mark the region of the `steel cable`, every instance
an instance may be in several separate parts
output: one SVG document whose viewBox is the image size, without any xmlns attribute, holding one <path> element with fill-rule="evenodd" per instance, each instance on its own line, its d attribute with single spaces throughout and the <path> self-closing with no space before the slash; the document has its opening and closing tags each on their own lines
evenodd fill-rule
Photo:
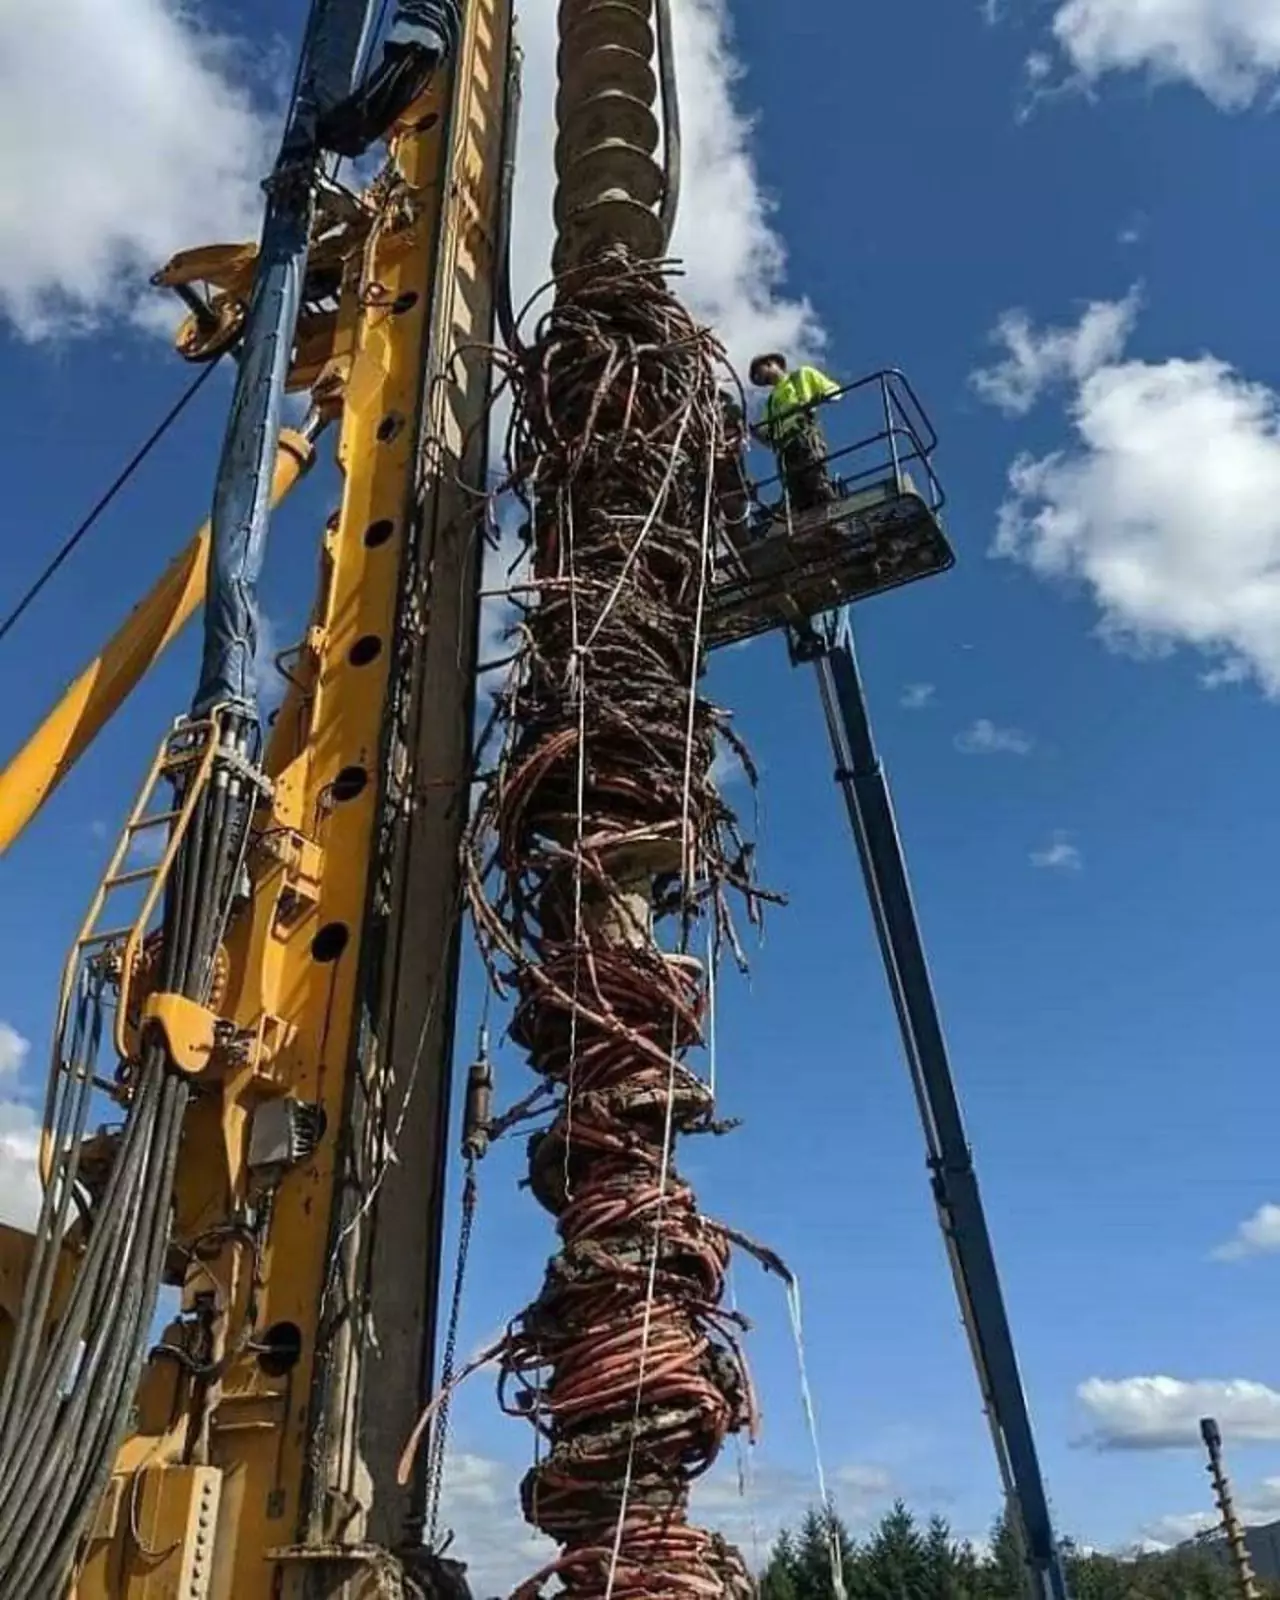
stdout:
<svg viewBox="0 0 1280 1600">
<path fill-rule="evenodd" d="M 179 397 L 79 523 L 28 589 L 0 623 L 0 642 L 11 631 L 56 573 L 70 556 L 178 418 L 215 370 L 219 362 L 214 360 L 201 368 L 195 379 Z"/>
</svg>

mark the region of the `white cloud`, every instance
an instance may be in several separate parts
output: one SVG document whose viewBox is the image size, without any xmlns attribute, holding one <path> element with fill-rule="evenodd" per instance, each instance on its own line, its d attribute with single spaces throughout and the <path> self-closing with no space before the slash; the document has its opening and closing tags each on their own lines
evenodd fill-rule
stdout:
<svg viewBox="0 0 1280 1600">
<path fill-rule="evenodd" d="M 1026 415 L 1047 389 L 1066 380 L 1082 381 L 1121 355 L 1139 309 L 1139 291 L 1135 288 L 1120 302 L 1089 302 L 1075 327 L 1035 330 L 1027 313 L 1021 309 L 1008 310 L 999 319 L 990 339 L 1005 349 L 1004 357 L 992 367 L 976 370 L 971 376 L 971 385 L 980 396 L 1009 415 Z"/>
<path fill-rule="evenodd" d="M 900 705 L 904 708 L 910 710 L 924 709 L 933 703 L 936 695 L 936 686 L 930 683 L 913 683 L 905 686 L 900 697 Z"/>
<path fill-rule="evenodd" d="M 1062 830 L 1055 830 L 1049 842 L 1043 847 L 1030 853 L 1030 861 L 1036 868 L 1065 872 L 1081 871 L 1083 865 L 1083 855 L 1079 848 L 1072 842 L 1069 834 Z"/>
<path fill-rule="evenodd" d="M 1168 1550 L 1176 1545 L 1194 1538 L 1199 1534 L 1216 1526 L 1219 1519 L 1210 1511 L 1194 1511 L 1164 1515 L 1145 1525 L 1143 1537 L 1137 1542 L 1136 1549 L 1143 1554 L 1157 1554 Z"/>
<path fill-rule="evenodd" d="M 17 1101 L 0 1100 L 0 1223 L 30 1230 L 33 1226 L 40 1210 L 41 1196 L 37 1167 L 40 1133 L 40 1120 L 31 1108 Z"/>
<path fill-rule="evenodd" d="M 271 164 L 274 118 L 264 115 L 250 75 L 263 73 L 260 47 L 253 51 L 199 23 L 182 0 L 71 0 L 59 7 L 7 7 L 0 11 L 0 311 L 28 338 L 126 315 L 153 327 L 169 322 L 145 280 L 175 249 L 216 240 L 257 236 L 261 203 L 260 180 Z M 718 329 L 738 364 L 763 347 L 816 355 L 824 337 L 808 302 L 784 296 L 785 254 L 751 158 L 752 121 L 737 105 L 742 70 L 733 53 L 726 0 L 684 0 L 674 15 L 683 125 L 683 200 L 673 249 L 687 267 L 682 289 L 694 311 Z M 519 297 L 538 288 L 549 270 L 552 231 L 552 163 L 556 37 L 554 7 L 539 4 L 522 17 L 525 72 L 514 260 Z"/>
<path fill-rule="evenodd" d="M 742 69 L 733 54 L 726 0 L 685 0 L 674 8 L 675 54 L 680 83 L 683 154 L 682 198 L 672 253 L 682 258 L 687 276 L 676 285 L 694 312 L 716 328 L 740 369 L 758 351 L 776 348 L 796 354 L 817 354 L 823 338 L 809 302 L 784 297 L 785 251 L 770 222 L 771 203 L 760 187 L 751 153 L 752 122 L 737 104 Z M 553 5 L 539 4 L 521 16 L 525 66 L 513 256 L 517 303 L 537 289 L 548 274 L 553 230 L 552 215 L 556 31 Z"/>
<path fill-rule="evenodd" d="M 478 1455 L 459 1452 L 447 1457 L 441 1497 L 441 1528 L 452 1530 L 454 1537 L 447 1555 L 467 1564 L 470 1587 L 476 1596 L 509 1592 L 554 1556 L 555 1546 L 524 1522 L 519 1509 L 519 1483 L 525 1469 Z"/>
<path fill-rule="evenodd" d="M 1211 1416 L 1217 1419 L 1225 1439 L 1251 1442 L 1280 1440 L 1280 1392 L 1260 1382 L 1241 1379 L 1185 1381 L 1166 1376 L 1141 1376 L 1115 1380 L 1093 1377 L 1078 1385 L 1077 1395 L 1094 1424 L 1085 1441 L 1100 1449 L 1165 1449 L 1200 1445 L 1199 1419 Z"/>
<path fill-rule="evenodd" d="M 1020 455 L 1009 470 L 1010 494 L 1001 508 L 993 554 L 1020 562 L 1043 578 L 1082 582 L 1100 611 L 1099 633 L 1112 648 L 1144 655 L 1168 654 L 1176 646 L 1190 646 L 1208 658 L 1207 686 L 1254 679 L 1270 697 L 1280 697 L 1280 404 L 1275 393 L 1209 355 L 1158 362 L 1124 359 L 1114 337 L 1130 325 L 1132 297 L 1112 305 L 1109 319 L 1091 306 L 1076 334 L 1001 323 L 1009 358 L 978 384 L 995 403 L 1007 405 L 1056 381 L 1070 386 L 1066 408 L 1076 444 L 1041 457 Z M 1080 332 L 1092 317 L 1092 333 Z"/>
<path fill-rule="evenodd" d="M 29 1052 L 30 1044 L 12 1025 L 0 1019 L 0 1078 L 14 1078 L 20 1070 Z"/>
<path fill-rule="evenodd" d="M 1268 0 L 1122 0 L 1065 0 L 1056 10 L 1052 24 L 1053 36 L 1073 73 L 1087 85 L 1115 72 L 1140 72 L 1157 82 L 1184 82 L 1196 88 L 1222 109 L 1241 109 L 1274 84 L 1280 69 L 1280 10 Z"/>
<path fill-rule="evenodd" d="M 1252 1216 L 1241 1223 L 1234 1237 L 1212 1251 L 1214 1259 L 1225 1261 L 1238 1260 L 1250 1255 L 1280 1251 L 1280 1205 L 1265 1203 Z"/>
<path fill-rule="evenodd" d="M 1212 1511 L 1200 1510 L 1164 1515 L 1145 1526 L 1143 1543 L 1157 1549 L 1165 1549 L 1220 1526 L 1219 1519 Z M 1270 1477 L 1236 1497 L 1236 1509 L 1244 1526 L 1252 1526 L 1274 1520 L 1280 1513 L 1280 1478 Z"/>
<path fill-rule="evenodd" d="M 954 741 L 955 748 L 964 754 L 976 755 L 1003 754 L 1027 755 L 1033 749 L 1034 741 L 1020 729 L 999 726 L 988 718 L 979 718 L 966 729 L 956 735 Z"/>
<path fill-rule="evenodd" d="M 40 1129 L 39 1119 L 31 1108 L 15 1099 L 0 1099 L 0 1223 L 27 1228 L 33 1225 L 40 1207 L 40 1191 L 36 1167 Z M 12 1083 L 18 1076 L 29 1055 L 30 1043 L 10 1024 L 0 1019 L 0 1078 Z"/>
<path fill-rule="evenodd" d="M 217 240 L 256 237 L 261 199 L 257 186 L 271 155 L 267 126 L 246 86 L 250 57 L 195 20 L 194 9 L 178 0 L 68 0 L 60 5 L 0 6 L 0 310 L 26 338 L 101 323 L 136 306 L 148 276 L 177 249 Z"/>
<path fill-rule="evenodd" d="M 690 1503 L 695 1520 L 726 1535 L 753 1567 L 762 1565 L 783 1527 L 795 1529 L 808 1510 L 820 1502 L 816 1475 L 758 1461 L 744 1445 L 741 1457 L 735 1460 L 735 1445 L 730 1443 L 712 1474 L 696 1483 Z M 893 1477 L 880 1466 L 848 1463 L 836 1469 L 828 1483 L 828 1492 L 835 1507 L 855 1535 L 865 1532 L 895 1499 Z"/>
</svg>

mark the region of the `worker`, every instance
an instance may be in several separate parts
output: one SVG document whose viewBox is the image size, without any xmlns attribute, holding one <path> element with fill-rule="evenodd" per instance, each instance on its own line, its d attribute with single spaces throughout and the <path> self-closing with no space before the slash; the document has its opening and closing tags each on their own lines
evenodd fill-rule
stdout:
<svg viewBox="0 0 1280 1600">
<path fill-rule="evenodd" d="M 736 395 L 723 389 L 719 396 L 721 415 L 721 436 L 714 469 L 713 485 L 727 537 L 735 548 L 750 538 L 753 503 L 753 492 L 746 468 L 746 422 L 744 410 Z"/>
<path fill-rule="evenodd" d="M 828 450 L 823 430 L 815 415 L 816 405 L 841 393 L 839 386 L 814 366 L 802 365 L 790 372 L 786 359 L 780 352 L 758 355 L 750 364 L 749 375 L 752 385 L 768 390 L 762 422 L 751 429 L 754 436 L 771 447 L 776 454 L 789 509 L 803 514 L 837 498 L 837 491 L 828 474 L 826 460 Z"/>
<path fill-rule="evenodd" d="M 400 0 L 377 66 L 351 94 L 320 116 L 316 130 L 320 146 L 348 158 L 358 158 L 378 139 L 385 135 L 425 90 L 434 71 L 455 54 L 461 29 L 461 0 Z"/>
</svg>

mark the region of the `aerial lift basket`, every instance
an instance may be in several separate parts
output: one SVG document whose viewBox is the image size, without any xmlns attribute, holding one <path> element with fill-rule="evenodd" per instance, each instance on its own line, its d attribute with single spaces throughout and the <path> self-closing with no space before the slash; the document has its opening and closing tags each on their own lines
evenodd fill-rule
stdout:
<svg viewBox="0 0 1280 1600">
<path fill-rule="evenodd" d="M 707 618 L 708 641 L 711 649 L 784 628 L 794 628 L 819 615 L 950 568 L 956 560 L 939 518 L 945 497 L 930 462 L 937 436 L 904 375 L 885 369 L 847 386 L 825 403 L 818 419 L 830 427 L 852 415 L 854 427 L 874 404 L 876 426 L 850 444 L 836 444 L 823 461 L 835 498 L 815 510 L 797 512 L 788 502 L 784 481 L 777 476 L 753 485 L 754 507 L 745 533 L 719 551 Z"/>
</svg>

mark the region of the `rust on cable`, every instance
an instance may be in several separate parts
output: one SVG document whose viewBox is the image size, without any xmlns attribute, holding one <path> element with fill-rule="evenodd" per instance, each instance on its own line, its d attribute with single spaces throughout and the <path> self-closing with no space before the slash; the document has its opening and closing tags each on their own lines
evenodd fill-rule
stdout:
<svg viewBox="0 0 1280 1600">
<path fill-rule="evenodd" d="M 739 747 L 723 713 L 699 695 L 705 612 L 718 524 L 711 482 L 723 441 L 723 350 L 670 293 L 662 267 L 617 246 L 558 278 L 555 303 L 506 366 L 514 402 L 507 443 L 508 483 L 524 505 L 532 575 L 517 587 L 519 657 L 498 703 L 499 753 L 485 781 L 467 841 L 468 894 L 492 980 L 515 999 L 510 1033 L 551 1095 L 551 1109 L 529 1143 L 529 1188 L 555 1220 L 560 1243 L 537 1298 L 512 1324 L 499 1352 L 501 1405 L 538 1430 L 539 1457 L 521 1485 L 525 1518 L 561 1546 L 560 1556 L 516 1590 L 517 1600 L 532 1600 L 556 1579 L 573 1600 L 715 1600 L 754 1592 L 743 1558 L 718 1535 L 688 1522 L 689 1491 L 731 1433 L 754 1429 L 754 1399 L 740 1344 L 743 1319 L 721 1307 L 732 1236 L 702 1214 L 672 1158 L 678 1136 L 718 1131 L 711 1090 L 689 1063 L 707 1024 L 708 972 L 694 945 L 741 956 L 728 904 L 733 890 L 758 915 L 750 852 L 711 775 L 718 734 Z"/>
</svg>

